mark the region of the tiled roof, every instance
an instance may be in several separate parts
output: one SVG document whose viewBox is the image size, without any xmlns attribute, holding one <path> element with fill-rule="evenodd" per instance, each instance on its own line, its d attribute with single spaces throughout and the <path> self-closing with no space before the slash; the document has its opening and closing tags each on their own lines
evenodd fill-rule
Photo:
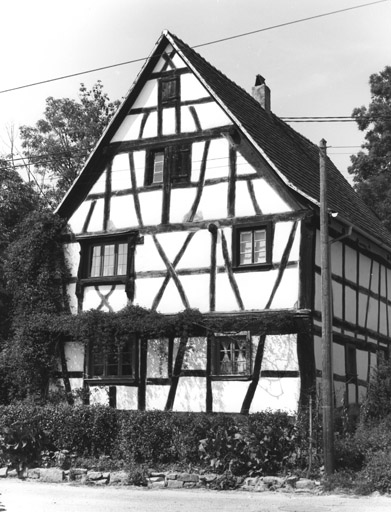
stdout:
<svg viewBox="0 0 391 512">
<path fill-rule="evenodd" d="M 210 64 L 202 57 L 177 37 L 170 33 L 166 34 L 171 43 L 183 55 L 187 62 L 208 87 L 213 94 L 226 108 L 233 120 L 237 121 L 249 137 L 264 153 L 274 166 L 281 178 L 292 188 L 319 205 L 319 150 L 317 146 L 301 135 L 272 113 L 267 113 L 259 103 L 253 97 Z M 364 203 L 331 161 L 327 158 L 328 192 L 328 207 L 332 210 L 339 213 L 345 220 L 391 247 L 391 235 L 382 225 L 377 217 Z"/>
</svg>

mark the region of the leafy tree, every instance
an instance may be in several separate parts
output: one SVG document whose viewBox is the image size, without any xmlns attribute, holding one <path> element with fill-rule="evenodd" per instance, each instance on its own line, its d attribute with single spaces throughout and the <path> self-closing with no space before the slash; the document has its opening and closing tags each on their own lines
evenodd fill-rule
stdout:
<svg viewBox="0 0 391 512">
<path fill-rule="evenodd" d="M 371 95 L 371 101 L 368 108 L 364 106 L 354 109 L 352 114 L 356 121 L 360 130 L 365 132 L 365 141 L 362 146 L 363 151 L 351 157 L 352 164 L 348 170 L 353 176 L 356 191 L 373 211 L 378 215 L 387 229 L 391 230 L 391 66 L 386 66 L 384 70 L 379 73 L 371 75 L 369 80 Z"/>
<path fill-rule="evenodd" d="M 33 164 L 37 172 L 41 174 L 55 202 L 59 200 L 69 188 L 80 171 L 88 155 L 92 150 L 118 107 L 119 101 L 110 102 L 108 95 L 103 90 L 103 85 L 99 80 L 89 91 L 83 83 L 79 90 L 79 101 L 67 98 L 58 99 L 51 97 L 46 98 L 46 106 L 43 118 L 37 121 L 36 126 L 21 126 L 20 134 L 24 156 Z M 51 185 L 47 185 L 48 180 Z"/>
</svg>

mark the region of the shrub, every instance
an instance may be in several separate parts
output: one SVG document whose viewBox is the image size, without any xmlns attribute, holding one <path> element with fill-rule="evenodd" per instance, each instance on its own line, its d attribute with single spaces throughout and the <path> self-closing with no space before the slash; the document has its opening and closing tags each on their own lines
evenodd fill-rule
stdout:
<svg viewBox="0 0 391 512">
<path fill-rule="evenodd" d="M 265 412 L 252 415 L 247 418 L 241 417 L 234 421 L 228 416 L 226 423 L 215 425 L 208 431 L 205 439 L 201 439 L 199 448 L 202 459 L 210 464 L 214 470 L 224 471 L 229 470 L 236 475 L 251 474 L 272 474 L 286 472 L 297 460 L 297 454 L 301 440 L 295 427 L 288 414 L 281 412 Z"/>
<path fill-rule="evenodd" d="M 363 445 L 358 440 L 354 434 L 345 434 L 344 436 L 336 437 L 335 444 L 335 466 L 337 470 L 358 471 L 362 469 L 365 461 L 365 454 Z"/>
<path fill-rule="evenodd" d="M 391 445 L 391 414 L 380 420 L 375 420 L 363 422 L 359 425 L 354 436 L 354 441 L 357 446 L 368 459 L 373 453 L 380 451 L 387 451 Z"/>
<path fill-rule="evenodd" d="M 40 428 L 35 425 L 25 421 L 17 421 L 7 427 L 3 427 L 0 431 L 0 452 L 5 462 L 12 464 L 17 469 L 20 476 L 29 463 L 37 461 L 43 449 L 49 446 L 50 442 L 45 432 Z"/>
<path fill-rule="evenodd" d="M 385 452 L 378 452 L 370 457 L 365 467 L 361 473 L 361 480 L 366 484 L 361 488 L 361 492 L 367 494 L 371 492 L 378 491 L 382 493 L 391 493 L 391 451 L 389 450 Z"/>
<path fill-rule="evenodd" d="M 381 362 L 373 372 L 369 385 L 366 398 L 362 406 L 361 413 L 361 419 L 364 421 L 369 421 L 375 419 L 381 419 L 391 414 L 391 359 Z"/>
<path fill-rule="evenodd" d="M 29 401 L 8 406 L 0 406 L 0 428 L 7 428 L 16 421 L 28 423 L 33 428 L 46 433 L 52 445 L 51 449 L 42 454 L 42 462 L 47 465 L 56 464 L 56 454 L 67 454 L 67 463 L 84 464 L 102 470 L 126 468 L 132 471 L 135 480 L 143 480 L 143 470 L 139 473 L 136 468 L 145 466 L 162 467 L 169 464 L 182 468 L 191 466 L 210 467 L 222 473 L 228 470 L 235 475 L 253 473 L 272 473 L 285 472 L 291 467 L 300 448 L 301 439 L 291 419 L 287 414 L 268 412 L 246 416 L 223 414 L 182 413 L 156 411 L 119 411 L 106 406 L 92 406 L 60 404 L 39 407 Z"/>
</svg>

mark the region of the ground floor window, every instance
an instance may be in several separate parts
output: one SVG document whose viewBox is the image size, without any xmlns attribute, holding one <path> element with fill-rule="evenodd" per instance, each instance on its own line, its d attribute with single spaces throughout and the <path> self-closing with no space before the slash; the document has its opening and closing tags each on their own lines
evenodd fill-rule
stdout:
<svg viewBox="0 0 391 512">
<path fill-rule="evenodd" d="M 223 376 L 247 376 L 251 374 L 251 339 L 248 332 L 243 334 L 218 334 L 213 337 L 212 344 L 212 370 L 214 375 Z"/>
<path fill-rule="evenodd" d="M 99 344 L 93 345 L 90 351 L 90 357 L 89 372 L 91 378 L 131 378 L 135 379 L 136 374 L 137 340 L 132 336 L 118 342 L 114 342 L 112 346 L 108 347 L 103 347 Z"/>
</svg>

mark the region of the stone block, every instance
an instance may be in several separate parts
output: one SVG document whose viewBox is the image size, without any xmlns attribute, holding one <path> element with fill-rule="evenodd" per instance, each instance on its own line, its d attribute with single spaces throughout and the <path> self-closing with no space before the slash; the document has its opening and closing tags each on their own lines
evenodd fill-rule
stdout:
<svg viewBox="0 0 391 512">
<path fill-rule="evenodd" d="M 103 486 L 108 484 L 109 482 L 109 480 L 107 479 L 102 479 L 104 478 L 97 480 L 93 480 L 89 481 L 89 483 L 94 485 L 95 486 Z"/>
<path fill-rule="evenodd" d="M 74 475 L 86 475 L 88 471 L 87 469 L 83 468 L 72 468 L 71 470 Z"/>
<path fill-rule="evenodd" d="M 166 475 L 166 479 L 169 480 L 176 480 L 178 475 L 176 474 L 178 473 L 169 473 Z"/>
<path fill-rule="evenodd" d="M 39 468 L 32 468 L 27 470 L 27 478 L 32 479 L 39 479 L 41 474 L 41 469 Z"/>
<path fill-rule="evenodd" d="M 286 485 L 290 487 L 294 488 L 296 487 L 296 483 L 299 479 L 299 477 L 295 476 L 291 476 L 286 479 Z"/>
<path fill-rule="evenodd" d="M 165 477 L 164 475 L 162 476 L 149 477 L 149 481 L 152 483 L 161 482 L 165 482 Z"/>
<path fill-rule="evenodd" d="M 264 476 L 266 477 L 262 477 L 262 480 L 266 485 L 281 486 L 285 483 L 285 478 L 281 477 L 273 476 Z"/>
<path fill-rule="evenodd" d="M 315 486 L 315 482 L 309 479 L 299 479 L 296 483 L 296 489 L 301 490 L 310 490 L 314 488 Z"/>
<path fill-rule="evenodd" d="M 190 482 L 195 483 L 199 482 L 199 475 L 195 474 L 185 473 L 181 473 L 177 475 L 177 480 L 185 482 Z"/>
<path fill-rule="evenodd" d="M 164 488 L 166 485 L 165 480 L 161 480 L 159 481 L 149 482 L 148 487 L 151 488 Z"/>
<path fill-rule="evenodd" d="M 60 483 L 64 481 L 64 472 L 62 469 L 54 468 L 47 468 L 43 469 L 40 469 L 40 479 L 42 482 L 55 483 Z"/>
<path fill-rule="evenodd" d="M 1 468 L 0 469 L 0 478 L 4 478 L 7 477 L 8 471 L 8 467 L 3 467 Z"/>
<path fill-rule="evenodd" d="M 187 482 L 182 482 L 184 487 L 187 488 L 195 488 L 199 486 L 197 482 L 185 481 Z"/>
<path fill-rule="evenodd" d="M 117 471 L 119 472 L 112 472 L 110 475 L 110 484 L 113 485 L 128 485 L 129 483 L 129 476 L 126 472 L 122 471 Z"/>
<path fill-rule="evenodd" d="M 99 480 L 103 478 L 102 472 L 92 471 L 88 472 L 87 473 L 87 480 L 96 481 L 94 480 Z"/>
<path fill-rule="evenodd" d="M 7 474 L 8 477 L 18 477 L 18 473 L 16 469 L 11 469 L 13 470 L 9 470 Z"/>
<path fill-rule="evenodd" d="M 253 488 L 255 492 L 263 492 L 269 490 L 269 485 L 268 485 L 261 481 L 259 481 Z"/>
<path fill-rule="evenodd" d="M 206 483 L 210 483 L 215 481 L 217 477 L 217 475 L 213 473 L 208 473 L 199 476 L 200 481 Z"/>
<path fill-rule="evenodd" d="M 258 484 L 259 478 L 260 477 L 249 477 L 245 479 L 244 484 L 247 487 L 253 487 Z"/>
<path fill-rule="evenodd" d="M 184 482 L 172 479 L 167 481 L 167 487 L 170 488 L 183 488 Z"/>
</svg>

